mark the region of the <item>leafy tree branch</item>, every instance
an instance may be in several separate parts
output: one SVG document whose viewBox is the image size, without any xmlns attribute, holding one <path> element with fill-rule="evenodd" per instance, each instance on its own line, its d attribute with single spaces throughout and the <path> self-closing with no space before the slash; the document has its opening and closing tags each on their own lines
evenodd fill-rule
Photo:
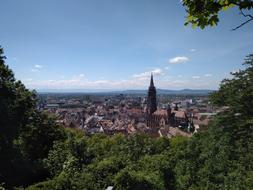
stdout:
<svg viewBox="0 0 253 190">
<path fill-rule="evenodd" d="M 239 28 L 252 21 L 253 19 L 251 14 L 246 14 L 242 11 L 247 10 L 252 10 L 253 6 L 253 1 L 251 0 L 193 0 L 182 0 L 182 4 L 185 6 L 187 14 L 186 19 L 185 25 L 187 25 L 191 24 L 193 28 L 199 27 L 203 29 L 208 26 L 215 26 L 218 24 L 219 20 L 219 12 L 227 10 L 233 7 L 237 7 L 240 11 L 242 15 L 249 19 L 244 22 L 238 26 L 231 30 L 236 30 Z"/>
</svg>

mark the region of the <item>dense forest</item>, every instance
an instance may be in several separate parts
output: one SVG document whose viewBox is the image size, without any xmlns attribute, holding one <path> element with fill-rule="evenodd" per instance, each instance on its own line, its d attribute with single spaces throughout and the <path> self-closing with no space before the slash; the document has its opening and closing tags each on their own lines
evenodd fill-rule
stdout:
<svg viewBox="0 0 253 190">
<path fill-rule="evenodd" d="M 162 189 L 191 190 L 213 190 L 220 189 L 224 190 L 253 189 L 253 63 L 253 54 L 246 57 L 243 69 L 233 73 L 231 78 L 223 80 L 218 91 L 210 95 L 210 100 L 214 106 L 227 106 L 226 110 L 216 116 L 206 130 L 196 134 L 191 138 L 182 137 L 166 138 L 151 138 L 142 134 L 138 134 L 128 137 L 117 135 L 110 137 L 103 135 L 95 135 L 88 137 L 78 130 L 72 130 L 61 127 L 55 122 L 55 118 L 47 113 L 39 112 L 36 108 L 36 93 L 27 89 L 20 81 L 16 80 L 13 73 L 5 63 L 5 57 L 0 47 L 0 189 L 56 190 L 73 189 L 102 190 L 110 186 L 119 190 Z"/>
</svg>

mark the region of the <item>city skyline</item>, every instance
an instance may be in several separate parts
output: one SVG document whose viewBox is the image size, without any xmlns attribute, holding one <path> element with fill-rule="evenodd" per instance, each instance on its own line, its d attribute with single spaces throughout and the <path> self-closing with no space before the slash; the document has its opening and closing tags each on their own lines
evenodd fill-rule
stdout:
<svg viewBox="0 0 253 190">
<path fill-rule="evenodd" d="M 1 44 L 8 59 L 6 61 L 15 74 L 17 79 L 21 80 L 28 88 L 40 91 L 44 89 L 55 90 L 112 90 L 147 89 L 152 71 L 157 89 L 217 89 L 221 80 L 229 76 L 230 72 L 240 69 L 244 58 L 253 47 L 253 42 L 249 41 L 252 37 L 251 32 L 253 28 L 251 23 L 235 31 L 230 30 L 242 22 L 242 18 L 238 15 L 239 11 L 234 9 L 221 14 L 220 22 L 217 27 L 204 30 L 196 29 L 184 25 L 186 13 L 179 0 L 168 1 L 162 0 L 158 1 L 117 1 L 113 0 L 107 1 L 84 1 L 78 0 L 74 2 L 66 1 L 51 1 L 35 2 L 31 0 L 20 1 L 15 0 L 8 2 L 2 2 L 0 16 L 3 27 L 0 31 L 2 38 Z"/>
</svg>

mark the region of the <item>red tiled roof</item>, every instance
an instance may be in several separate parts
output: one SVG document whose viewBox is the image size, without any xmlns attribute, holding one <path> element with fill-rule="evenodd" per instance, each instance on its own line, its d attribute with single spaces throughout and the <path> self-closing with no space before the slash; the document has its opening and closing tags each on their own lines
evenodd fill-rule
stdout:
<svg viewBox="0 0 253 190">
<path fill-rule="evenodd" d="M 174 114 L 175 112 L 175 117 L 180 118 L 186 118 L 186 115 L 184 111 L 173 111 Z"/>
<path fill-rule="evenodd" d="M 113 124 L 114 123 L 110 120 L 102 120 L 98 122 L 101 124 L 103 128 L 106 127 L 111 127 Z"/>
<path fill-rule="evenodd" d="M 132 114 L 142 114 L 142 110 L 141 109 L 131 108 L 133 109 L 129 109 L 128 112 Z"/>
<path fill-rule="evenodd" d="M 167 111 L 165 110 L 158 110 L 153 113 L 154 115 L 167 116 Z"/>
</svg>

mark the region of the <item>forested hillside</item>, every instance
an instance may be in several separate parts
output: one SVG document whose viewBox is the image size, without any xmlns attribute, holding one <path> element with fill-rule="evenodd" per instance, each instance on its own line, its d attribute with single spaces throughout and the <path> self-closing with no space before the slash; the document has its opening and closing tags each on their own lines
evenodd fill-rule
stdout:
<svg viewBox="0 0 253 190">
<path fill-rule="evenodd" d="M 86 136 L 80 131 L 66 129 L 56 124 L 54 117 L 36 110 L 36 93 L 28 90 L 21 82 L 16 80 L 13 73 L 5 63 L 5 58 L 3 54 L 3 49 L 0 49 L 0 189 L 57 190 L 76 189 L 99 190 L 111 186 L 119 190 L 160 189 L 192 190 L 209 189 L 236 190 L 253 189 L 253 63 L 253 55 L 247 56 L 244 65 L 245 69 L 234 73 L 232 79 L 225 79 L 221 84 L 219 90 L 210 96 L 211 102 L 217 106 L 227 106 L 226 111 L 217 115 L 206 131 L 195 134 L 192 138 L 176 137 L 171 139 L 163 138 L 154 139 L 140 134 L 128 137 L 117 135 L 110 137 L 102 135 Z"/>
</svg>

